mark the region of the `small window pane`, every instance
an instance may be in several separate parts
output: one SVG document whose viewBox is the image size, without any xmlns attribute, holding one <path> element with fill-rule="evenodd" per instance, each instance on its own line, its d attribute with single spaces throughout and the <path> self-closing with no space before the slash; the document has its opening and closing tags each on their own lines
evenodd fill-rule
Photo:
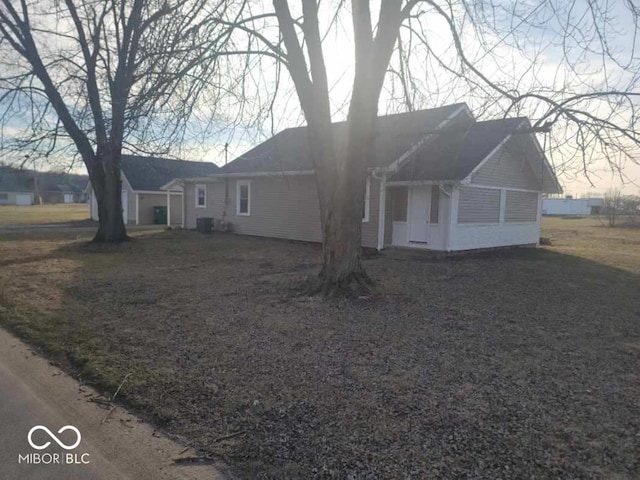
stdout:
<svg viewBox="0 0 640 480">
<path fill-rule="evenodd" d="M 8 193 L 0 193 L 0 200 L 8 200 Z"/>
<path fill-rule="evenodd" d="M 239 184 L 238 187 L 239 188 L 238 193 L 238 213 L 247 215 L 249 214 L 250 184 Z"/>
<path fill-rule="evenodd" d="M 439 220 L 439 210 L 440 190 L 439 186 L 435 185 L 431 187 L 431 199 L 430 222 L 433 224 L 438 224 Z"/>
<path fill-rule="evenodd" d="M 393 189 L 393 215 L 392 217 L 393 221 L 406 222 L 407 218 L 407 212 L 408 190 L 406 187 L 402 187 Z"/>
<path fill-rule="evenodd" d="M 205 188 L 203 187 L 198 187 L 197 190 L 197 202 L 198 206 L 205 206 L 206 199 L 206 195 Z"/>
</svg>

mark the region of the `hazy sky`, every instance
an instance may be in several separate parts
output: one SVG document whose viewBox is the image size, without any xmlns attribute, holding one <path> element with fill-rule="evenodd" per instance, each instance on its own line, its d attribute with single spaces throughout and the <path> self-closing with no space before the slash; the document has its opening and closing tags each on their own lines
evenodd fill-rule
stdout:
<svg viewBox="0 0 640 480">
<path fill-rule="evenodd" d="M 256 64 L 247 74 L 249 99 L 244 106 L 244 122 L 237 122 L 238 105 L 221 103 L 216 110 L 215 128 L 204 141 L 189 143 L 171 152 L 175 157 L 224 163 L 224 144 L 229 142 L 229 161 L 283 128 L 304 125 L 297 97 L 286 74 L 282 76 L 279 93 L 274 104 L 273 118 L 246 128 L 227 126 L 250 121 L 274 89 L 275 69 L 268 59 Z M 556 29 L 561 27 L 552 17 L 545 24 L 545 10 L 536 11 L 542 27 L 527 29 L 523 43 L 516 45 L 487 31 L 483 33 L 482 42 L 473 32 L 473 28 L 465 28 L 463 40 L 467 56 L 474 60 L 474 64 L 494 81 L 513 86 L 516 80 L 522 92 L 544 85 L 551 89 L 560 90 L 565 80 L 570 77 L 562 65 L 564 51 L 553 37 Z M 416 108 L 430 108 L 449 103 L 466 101 L 482 121 L 499 115 L 499 109 L 483 109 L 481 95 L 443 69 L 423 50 L 417 48 L 411 54 L 410 66 L 415 75 L 414 104 Z M 331 15 L 323 11 L 321 28 L 327 33 L 323 46 L 331 91 L 331 103 L 334 120 L 344 120 L 353 76 L 353 48 L 351 38 L 352 26 L 348 11 L 329 28 Z M 567 194 L 601 193 L 609 188 L 621 186 L 620 178 L 612 174 L 603 160 L 590 165 L 590 179 L 594 186 L 579 171 L 579 163 L 559 176 Z M 634 26 L 621 4 L 613 3 L 609 14 L 616 29 L 611 47 L 621 59 L 637 60 L 634 46 Z M 429 47 L 453 66 L 458 62 L 448 26 L 438 16 L 427 17 Z M 600 58 L 597 54 L 592 58 L 581 59 L 581 67 L 589 72 L 586 87 L 595 88 L 606 80 L 622 82 L 624 77 L 605 77 L 605 69 L 599 67 Z M 380 103 L 380 114 L 406 111 L 397 90 L 393 90 L 391 83 L 393 76 L 389 74 L 387 87 L 383 92 Z M 624 171 L 627 183 L 624 190 L 629 193 L 640 192 L 640 166 L 627 160 Z M 580 8 L 584 9 L 584 0 L 577 0 L 574 5 L 574 14 L 580 17 Z M 536 108 L 530 105 L 519 114 L 529 114 L 535 121 Z M 581 42 L 582 24 L 578 23 L 572 37 Z M 253 15 L 265 8 L 271 9 L 270 2 L 258 3 Z M 538 67 L 534 70 L 529 70 L 530 58 L 536 57 Z M 483 52 L 482 45 L 491 45 L 491 56 Z M 333 8 L 332 2 L 323 2 L 324 8 Z M 508 22 L 514 20 L 507 15 L 501 21 Z M 11 133 L 11 127 L 3 129 L 6 136 Z M 561 0 L 544 0 L 550 2 L 562 4 Z"/>
</svg>

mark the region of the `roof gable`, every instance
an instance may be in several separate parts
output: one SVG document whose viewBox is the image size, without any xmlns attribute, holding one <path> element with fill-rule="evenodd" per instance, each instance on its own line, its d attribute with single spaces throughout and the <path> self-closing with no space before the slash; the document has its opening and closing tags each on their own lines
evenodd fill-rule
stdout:
<svg viewBox="0 0 640 480">
<path fill-rule="evenodd" d="M 422 146 L 389 180 L 393 182 L 426 181 L 451 181 L 464 179 L 497 147 L 527 119 L 521 118 L 508 118 L 504 119 L 478 122 L 446 129 L 439 133 L 434 134 L 433 138 Z"/>
<path fill-rule="evenodd" d="M 220 169 L 215 164 L 208 162 L 204 162 L 177 160 L 154 157 L 146 157 L 130 155 L 122 155 L 121 162 L 121 166 L 122 172 L 131 186 L 133 190 L 146 191 L 160 191 L 161 187 L 176 178 L 204 176 L 216 173 Z"/>
<path fill-rule="evenodd" d="M 467 106 L 461 103 L 426 110 L 378 117 L 374 147 L 374 155 L 369 166 L 376 167 L 387 167 L 427 134 L 436 130 L 440 124 L 458 111 Z M 220 173 L 230 174 L 263 172 L 268 173 L 303 171 L 313 170 L 307 138 L 307 127 L 299 127 L 285 130 L 248 151 L 221 169 Z M 333 124 L 334 133 L 338 140 L 346 135 L 346 122 L 338 122 Z"/>
</svg>

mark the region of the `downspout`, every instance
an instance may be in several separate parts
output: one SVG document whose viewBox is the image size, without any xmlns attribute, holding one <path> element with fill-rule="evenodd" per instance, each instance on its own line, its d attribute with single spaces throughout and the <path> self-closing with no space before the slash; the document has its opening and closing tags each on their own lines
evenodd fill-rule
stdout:
<svg viewBox="0 0 640 480">
<path fill-rule="evenodd" d="M 373 172 L 372 177 L 380 181 L 379 203 L 378 226 L 377 250 L 380 251 L 384 248 L 385 232 L 386 206 L 386 173 L 379 177 Z"/>
</svg>

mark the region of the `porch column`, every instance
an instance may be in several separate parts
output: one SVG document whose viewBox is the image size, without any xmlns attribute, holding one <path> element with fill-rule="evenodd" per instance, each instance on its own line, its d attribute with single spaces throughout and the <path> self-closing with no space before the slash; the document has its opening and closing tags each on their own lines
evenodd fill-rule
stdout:
<svg viewBox="0 0 640 480">
<path fill-rule="evenodd" d="M 186 227 L 186 204 L 185 200 L 186 194 L 186 189 L 187 187 L 186 183 L 182 182 L 181 189 L 182 187 L 182 228 L 185 229 Z"/>
<path fill-rule="evenodd" d="M 386 203 L 386 175 L 383 175 L 380 181 L 379 204 L 378 232 L 377 247 L 378 252 L 384 248 L 385 233 Z"/>
<path fill-rule="evenodd" d="M 171 225 L 171 193 L 169 189 L 167 191 L 167 226 L 170 227 Z"/>
</svg>

